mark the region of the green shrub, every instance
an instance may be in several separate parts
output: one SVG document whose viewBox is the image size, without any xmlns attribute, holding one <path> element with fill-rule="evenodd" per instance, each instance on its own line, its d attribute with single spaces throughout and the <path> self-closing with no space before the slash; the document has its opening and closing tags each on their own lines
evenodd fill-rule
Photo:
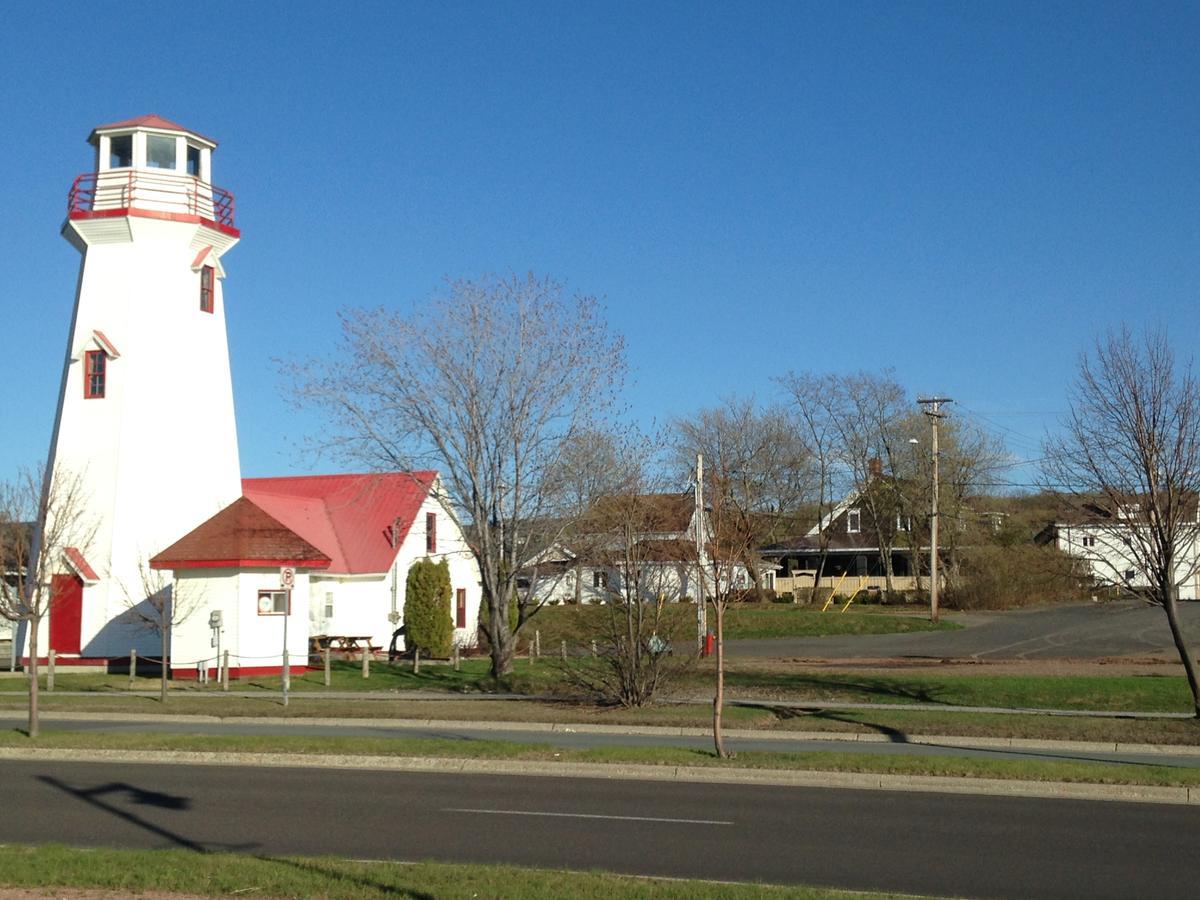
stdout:
<svg viewBox="0 0 1200 900">
<path fill-rule="evenodd" d="M 983 546 L 963 552 L 958 574 L 940 594 L 941 601 L 947 608 L 966 609 L 1004 609 L 1053 600 L 1078 599 L 1082 594 L 1078 562 L 1055 548 L 1029 544 L 1013 546 Z"/>
<path fill-rule="evenodd" d="M 419 648 L 423 655 L 435 657 L 449 656 L 453 632 L 453 621 L 451 615 L 451 582 L 446 559 L 436 563 L 428 559 L 420 559 L 411 566 L 407 575 L 404 614 L 404 621 L 406 628 L 406 645 L 409 649 Z"/>
</svg>

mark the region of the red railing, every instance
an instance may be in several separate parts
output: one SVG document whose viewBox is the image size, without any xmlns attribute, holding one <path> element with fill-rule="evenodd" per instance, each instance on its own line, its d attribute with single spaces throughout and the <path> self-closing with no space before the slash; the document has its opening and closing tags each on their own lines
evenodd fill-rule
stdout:
<svg viewBox="0 0 1200 900">
<path fill-rule="evenodd" d="M 191 215 L 230 228 L 234 227 L 234 197 L 230 192 L 192 177 L 135 169 L 85 173 L 75 179 L 68 196 L 68 218 L 88 218 L 98 214 L 122 210 L 139 210 L 155 213 Z"/>
</svg>

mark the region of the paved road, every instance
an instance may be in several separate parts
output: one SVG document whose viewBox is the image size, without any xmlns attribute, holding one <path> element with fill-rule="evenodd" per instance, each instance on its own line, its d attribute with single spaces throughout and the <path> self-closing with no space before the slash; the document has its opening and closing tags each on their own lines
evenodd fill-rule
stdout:
<svg viewBox="0 0 1200 900">
<path fill-rule="evenodd" d="M 967 626 L 963 630 L 889 635 L 834 636 L 761 640 L 732 640 L 725 642 L 730 657 L 867 658 L 898 658 L 1050 659 L 1063 658 L 1086 659 L 1133 655 L 1176 654 L 1163 610 L 1134 601 L 1115 601 L 1102 603 L 1083 603 L 997 613 L 963 614 L 954 618 Z M 1200 648 L 1200 602 L 1181 603 L 1180 616 L 1193 647 Z"/>
<path fill-rule="evenodd" d="M 551 731 L 441 723 L 434 727 L 415 723 L 324 724 L 300 720 L 262 723 L 231 721 L 154 721 L 139 719 L 91 721 L 62 719 L 43 714 L 43 729 L 76 732 L 141 732 L 212 735 L 280 736 L 284 735 L 458 740 L 465 744 L 478 741 L 501 741 L 547 745 L 568 749 L 616 747 L 677 747 L 712 750 L 712 737 L 672 734 L 666 729 L 654 734 L 637 734 L 557 730 Z M 1200 746 L 1191 753 L 1165 753 L 1113 752 L 1051 746 L 1011 748 L 909 742 L 899 733 L 889 742 L 861 742 L 850 740 L 819 740 L 776 733 L 769 737 L 729 736 L 725 743 L 733 751 L 801 752 L 852 752 L 886 756 L 905 755 L 967 757 L 987 759 L 1024 759 L 1158 765 L 1188 768 L 1200 767 Z M 24 727 L 24 716 L 0 715 L 0 728 Z"/>
<path fill-rule="evenodd" d="M 0 842 L 63 842 L 77 846 L 178 847 L 200 851 L 235 850 L 267 855 L 336 855 L 376 859 L 496 862 L 714 879 L 755 880 L 986 898 L 1193 898 L 1200 875 L 1200 855 L 1187 851 L 1200 837 L 1200 808 L 1090 801 L 1059 801 L 908 793 L 606 780 L 155 765 L 110 764 L 6 762 L 5 792 L 10 814 L 0 818 Z"/>
</svg>

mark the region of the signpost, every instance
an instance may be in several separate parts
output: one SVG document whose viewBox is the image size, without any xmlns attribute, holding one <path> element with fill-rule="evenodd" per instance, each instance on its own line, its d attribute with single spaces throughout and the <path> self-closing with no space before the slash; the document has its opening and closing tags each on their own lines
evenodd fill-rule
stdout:
<svg viewBox="0 0 1200 900">
<path fill-rule="evenodd" d="M 290 677 L 288 646 L 288 620 L 290 616 L 290 594 L 295 582 L 295 568 L 286 566 L 280 568 L 280 588 L 284 592 L 283 635 L 282 668 L 282 689 L 283 705 L 287 708 L 289 699 Z"/>
</svg>

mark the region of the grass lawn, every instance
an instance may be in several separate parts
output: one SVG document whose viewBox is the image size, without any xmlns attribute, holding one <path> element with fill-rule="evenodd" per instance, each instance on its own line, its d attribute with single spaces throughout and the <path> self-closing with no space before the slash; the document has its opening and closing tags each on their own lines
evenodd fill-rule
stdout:
<svg viewBox="0 0 1200 900">
<path fill-rule="evenodd" d="M 739 604 L 730 607 L 726 615 L 725 634 L 726 639 L 795 637 L 856 634 L 887 634 L 962 628 L 955 622 L 944 620 L 935 625 L 917 615 L 899 615 L 873 607 L 852 608 L 844 614 L 833 607 L 824 614 L 817 608 L 787 604 Z M 535 630 L 540 632 L 543 650 L 558 647 L 561 641 L 580 646 L 603 636 L 615 607 L 603 605 L 543 607 L 523 629 L 522 638 L 530 640 Z M 663 609 L 666 622 L 664 631 L 677 641 L 690 642 L 695 636 L 695 604 L 670 604 Z"/>
<path fill-rule="evenodd" d="M 1200 769 L 1172 766 L 1061 760 L 1004 759 L 814 751 L 744 751 L 731 760 L 719 760 L 711 750 L 673 747 L 608 747 L 585 749 L 559 748 L 550 743 L 477 740 L 301 736 L 188 735 L 129 732 L 61 732 L 47 730 L 33 743 L 21 731 L 0 731 L 0 747 L 209 752 L 507 760 L 535 762 L 550 766 L 564 762 L 777 770 L 803 770 L 992 778 L 1110 784 L 1170 786 L 1200 786 Z"/>
<path fill-rule="evenodd" d="M 432 863 L 361 862 L 329 857 L 276 857 L 226 853 L 199 854 L 180 850 L 135 851 L 106 849 L 84 850 L 54 845 L 37 847 L 0 846 L 0 885 L 45 889 L 49 886 L 100 889 L 123 892 L 165 891 L 213 896 L 360 898 L 432 897 L 445 898 L 558 898 L 567 896 L 608 900 L 614 896 L 633 898 L 759 898 L 867 898 L 899 896 L 825 890 L 633 877 L 506 866 Z"/>
</svg>

